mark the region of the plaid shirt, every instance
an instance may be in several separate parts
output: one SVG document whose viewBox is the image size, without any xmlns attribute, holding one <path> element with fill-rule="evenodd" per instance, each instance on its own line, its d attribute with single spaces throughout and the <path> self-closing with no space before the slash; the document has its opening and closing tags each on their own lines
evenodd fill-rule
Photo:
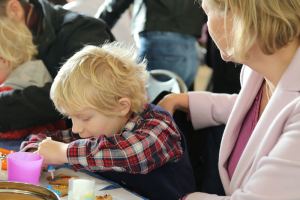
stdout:
<svg viewBox="0 0 300 200">
<path fill-rule="evenodd" d="M 183 156 L 183 150 L 181 144 L 181 135 L 174 122 L 168 113 L 160 107 L 153 106 L 148 103 L 144 107 L 142 114 L 135 114 L 131 116 L 121 133 L 107 138 L 103 133 L 99 138 L 90 138 L 82 139 L 79 135 L 74 133 L 70 130 L 60 131 L 52 133 L 50 132 L 45 132 L 38 135 L 31 135 L 22 143 L 21 148 L 24 151 L 29 148 L 38 148 L 38 143 L 50 136 L 54 140 L 69 143 L 67 151 L 68 162 L 72 168 L 76 171 L 83 168 L 93 172 L 102 171 L 112 171 L 145 174 L 161 166 L 167 162 L 176 162 Z M 154 108 L 148 110 L 149 106 Z"/>
</svg>

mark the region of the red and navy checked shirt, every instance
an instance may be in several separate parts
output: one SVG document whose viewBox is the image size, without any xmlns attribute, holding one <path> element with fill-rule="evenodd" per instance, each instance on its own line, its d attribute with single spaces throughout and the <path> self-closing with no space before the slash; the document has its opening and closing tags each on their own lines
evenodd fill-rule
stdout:
<svg viewBox="0 0 300 200">
<path fill-rule="evenodd" d="M 68 162 L 72 168 L 76 171 L 83 168 L 93 172 L 102 171 L 112 171 L 145 174 L 161 166 L 167 162 L 176 162 L 183 156 L 183 150 L 181 144 L 181 137 L 180 133 L 171 117 L 161 108 L 148 103 L 144 107 L 142 114 L 135 114 L 131 116 L 121 133 L 107 138 L 103 133 L 99 138 L 90 138 L 82 139 L 79 135 L 72 132 L 71 129 L 63 131 L 53 132 L 45 132 L 38 135 L 32 135 L 28 137 L 29 141 L 24 141 L 21 146 L 22 151 L 31 148 L 38 148 L 38 143 L 50 136 L 54 140 L 69 143 L 67 151 Z"/>
</svg>

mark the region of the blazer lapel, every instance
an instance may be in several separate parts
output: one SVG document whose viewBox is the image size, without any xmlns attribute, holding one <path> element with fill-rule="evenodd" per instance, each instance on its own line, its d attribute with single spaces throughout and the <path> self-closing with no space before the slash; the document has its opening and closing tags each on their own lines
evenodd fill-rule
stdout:
<svg viewBox="0 0 300 200">
<path fill-rule="evenodd" d="M 256 167 L 261 157 L 267 155 L 270 150 L 272 149 L 275 144 L 271 146 L 272 140 L 275 136 L 273 135 L 279 133 L 271 127 L 276 127 L 276 122 L 275 118 L 279 116 L 286 106 L 299 96 L 300 87 L 300 83 L 299 79 L 300 75 L 300 48 L 299 48 L 289 66 L 283 75 L 278 85 L 271 98 L 254 130 L 250 139 L 242 155 L 239 163 L 237 167 L 237 171 L 235 179 L 232 179 L 232 184 L 230 187 L 230 191 L 233 191 L 240 187 L 241 187 L 242 182 L 246 183 L 251 176 L 256 170 Z M 248 175 L 245 177 L 246 173 Z"/>
<path fill-rule="evenodd" d="M 270 101 L 266 107 L 263 114 L 257 124 L 244 150 L 238 163 L 233 176 L 231 182 L 229 189 L 230 194 L 236 190 L 236 189 L 240 188 L 244 179 L 247 174 L 251 171 L 251 167 L 257 168 L 256 167 L 253 163 L 259 148 L 264 140 L 264 138 L 267 134 L 270 127 L 271 127 L 274 120 L 278 115 L 284 107 L 297 97 L 296 95 L 290 95 L 285 97 L 283 93 L 276 89 L 277 90 L 273 95 Z M 251 175 L 248 174 L 247 178 Z M 279 104 L 275 102 L 281 102 Z"/>
</svg>

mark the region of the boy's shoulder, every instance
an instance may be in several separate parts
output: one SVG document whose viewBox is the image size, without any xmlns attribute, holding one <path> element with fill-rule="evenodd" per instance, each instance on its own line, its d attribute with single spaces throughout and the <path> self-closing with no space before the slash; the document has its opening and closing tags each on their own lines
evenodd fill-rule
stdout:
<svg viewBox="0 0 300 200">
<path fill-rule="evenodd" d="M 153 124 L 158 123 L 161 121 L 163 121 L 168 124 L 172 123 L 173 120 L 170 114 L 165 110 L 162 107 L 154 105 L 155 104 L 148 104 L 146 108 L 144 109 L 142 113 L 134 115 L 134 117 L 129 120 L 128 123 L 130 123 L 130 122 L 138 124 L 143 123 L 151 123 Z"/>
<path fill-rule="evenodd" d="M 180 131 L 172 117 L 167 111 L 160 107 L 152 104 L 147 104 L 147 106 L 141 114 L 137 114 L 130 118 L 124 128 L 123 131 L 128 132 L 135 133 L 143 135 L 147 135 L 151 132 L 155 133 L 158 137 L 155 139 L 159 138 L 163 140 L 167 135 L 171 137 L 174 141 L 181 137 L 180 135 Z"/>
</svg>

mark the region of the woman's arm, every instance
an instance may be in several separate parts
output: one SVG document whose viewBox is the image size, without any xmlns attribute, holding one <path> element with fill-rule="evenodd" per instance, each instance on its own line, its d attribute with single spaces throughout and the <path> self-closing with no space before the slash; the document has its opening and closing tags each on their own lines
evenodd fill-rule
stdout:
<svg viewBox="0 0 300 200">
<path fill-rule="evenodd" d="M 204 92 L 201 91 L 197 92 L 188 92 L 189 100 L 189 109 L 191 116 L 193 126 L 195 130 L 212 126 L 217 126 L 223 124 L 227 124 L 230 115 L 238 96 L 237 94 L 230 95 L 228 94 L 217 94 L 209 92 Z"/>
<path fill-rule="evenodd" d="M 216 126 L 222 124 L 226 124 L 233 107 L 237 98 L 237 94 L 230 95 L 226 94 L 216 94 L 209 92 L 190 92 L 187 94 L 171 94 L 164 97 L 157 105 L 162 107 L 166 110 L 172 115 L 176 110 L 180 110 L 191 114 L 192 123 L 195 129 L 199 129 L 211 126 Z"/>
<path fill-rule="evenodd" d="M 114 26 L 124 12 L 129 8 L 130 4 L 132 4 L 134 0 L 106 0 L 100 7 L 97 12 L 95 16 L 96 18 L 100 18 L 104 20 L 108 25 L 111 29 Z"/>
<path fill-rule="evenodd" d="M 179 110 L 183 111 L 187 113 L 189 112 L 189 103 L 188 94 L 170 94 L 166 96 L 156 105 L 160 106 L 170 113 L 173 117 L 175 110 Z"/>
</svg>

